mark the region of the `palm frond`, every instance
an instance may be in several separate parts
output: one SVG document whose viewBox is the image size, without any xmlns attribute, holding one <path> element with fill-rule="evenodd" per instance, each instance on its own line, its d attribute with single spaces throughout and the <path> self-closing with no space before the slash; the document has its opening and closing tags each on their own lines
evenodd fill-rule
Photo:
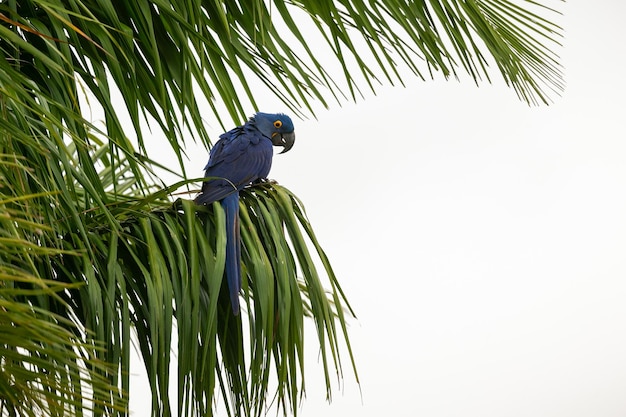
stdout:
<svg viewBox="0 0 626 417">
<path fill-rule="evenodd" d="M 16 208 L 20 205 L 33 204 L 33 200 L 47 196 L 21 196 L 10 199 L 0 194 L 0 314 L 0 415 L 46 416 L 69 415 L 82 415 L 85 410 L 105 409 L 115 412 L 124 411 L 124 402 L 122 398 L 111 398 L 121 394 L 106 375 L 116 374 L 116 366 L 98 359 L 104 348 L 92 338 L 88 330 L 68 312 L 71 311 L 63 299 L 65 293 L 76 289 L 78 284 L 66 284 L 55 279 L 42 277 L 42 260 L 64 256 L 79 256 L 75 250 L 65 250 L 47 245 L 46 236 L 54 230 L 38 220 L 36 214 L 32 216 Z"/>
<path fill-rule="evenodd" d="M 52 269 L 59 280 L 71 282 L 87 280 L 87 284 L 69 292 L 68 300 L 79 320 L 106 342 L 105 348 L 111 359 L 125 357 L 121 347 L 128 346 L 131 331 L 135 331 L 154 395 L 152 406 L 154 415 L 167 415 L 172 411 L 169 395 L 172 334 L 177 331 L 178 373 L 178 412 L 184 415 L 203 415 L 210 411 L 216 387 L 229 396 L 228 408 L 232 414 L 261 415 L 265 409 L 271 381 L 277 381 L 277 402 L 288 411 L 297 411 L 297 401 L 303 393 L 304 311 L 308 311 L 318 327 L 319 346 L 329 391 L 331 386 L 329 369 L 342 373 L 338 349 L 344 344 L 351 350 L 346 332 L 345 301 L 328 263 L 324 263 L 324 269 L 333 282 L 330 292 L 326 291 L 308 249 L 309 242 L 302 236 L 301 227 L 315 239 L 298 202 L 290 192 L 275 184 L 264 184 L 244 192 L 241 207 L 245 280 L 244 291 L 247 308 L 246 320 L 231 313 L 229 299 L 222 282 L 224 267 L 224 215 L 219 203 L 207 208 L 199 207 L 187 200 L 181 200 L 174 209 L 138 212 L 132 217 L 121 214 L 120 229 L 91 228 L 92 257 L 58 256 L 52 260 Z M 243 333 L 247 326 L 252 345 L 247 349 Z M 315 246 L 320 256 L 325 257 L 319 246 Z M 289 240 L 285 239 L 282 231 L 285 227 Z M 304 276 L 300 282 L 293 279 L 298 275 Z M 93 299 L 90 303 L 79 303 L 85 299 Z M 356 376 L 353 360 L 351 366 Z"/>
<path fill-rule="evenodd" d="M 21 52 L 14 59 L 21 70 L 40 72 L 39 77 L 50 77 L 49 88 L 80 79 L 104 110 L 108 135 L 120 149 L 133 153 L 132 144 L 126 137 L 116 108 L 111 105 L 112 88 L 120 89 L 142 153 L 147 154 L 141 120 L 146 119 L 164 131 L 182 165 L 182 142 L 185 132 L 190 131 L 206 144 L 210 143 L 196 93 L 200 91 L 213 111 L 213 115 L 225 128 L 224 117 L 216 103 L 222 103 L 233 121 L 242 122 L 256 106 L 253 78 L 265 84 L 269 92 L 281 98 L 292 112 L 300 115 L 303 106 L 312 111 L 313 102 L 326 103 L 329 97 L 359 96 L 362 81 L 374 90 L 381 74 L 388 82 L 405 81 L 398 70 L 401 63 L 422 78 L 440 71 L 446 78 L 462 70 L 478 81 L 482 77 L 489 79 L 488 65 L 495 65 L 506 82 L 527 102 L 547 101 L 563 88 L 560 65 L 551 49 L 559 45 L 561 29 L 545 17 L 558 15 L 554 10 L 533 1 L 489 0 L 455 1 L 368 1 L 358 0 L 273 2 L 208 2 L 199 0 L 184 2 L 129 2 L 101 0 L 47 1 L 30 0 L 14 11 L 4 6 L 2 35 L 5 41 Z M 319 36 L 337 60 L 342 75 L 327 73 L 325 64 L 319 61 L 320 50 L 311 50 L 311 36 Z M 303 33 L 295 18 L 310 21 L 318 34 Z M 75 109 L 77 97 L 65 96 L 59 103 Z"/>
</svg>

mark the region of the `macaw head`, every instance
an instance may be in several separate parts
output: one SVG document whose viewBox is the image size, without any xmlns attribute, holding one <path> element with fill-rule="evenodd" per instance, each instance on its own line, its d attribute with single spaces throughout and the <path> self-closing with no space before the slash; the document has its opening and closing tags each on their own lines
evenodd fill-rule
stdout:
<svg viewBox="0 0 626 417">
<path fill-rule="evenodd" d="M 254 123 L 259 131 L 264 135 L 271 139 L 273 146 L 282 146 L 284 149 L 279 153 L 284 153 L 288 151 L 293 147 L 295 140 L 294 126 L 292 120 L 286 114 L 274 114 L 258 112 L 253 118 Z"/>
</svg>

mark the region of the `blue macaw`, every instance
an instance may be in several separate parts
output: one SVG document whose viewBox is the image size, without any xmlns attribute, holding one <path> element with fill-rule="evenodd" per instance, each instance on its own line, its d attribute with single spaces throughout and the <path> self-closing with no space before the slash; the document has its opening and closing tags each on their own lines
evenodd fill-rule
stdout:
<svg viewBox="0 0 626 417">
<path fill-rule="evenodd" d="M 239 312 L 239 293 L 241 286 L 239 211 L 239 190 L 256 181 L 266 179 L 271 167 L 273 152 L 272 146 L 283 146 L 282 154 L 288 151 L 293 147 L 295 139 L 294 127 L 291 119 L 283 114 L 271 114 L 258 112 L 243 125 L 222 134 L 211 150 L 209 160 L 205 168 L 205 177 L 209 177 L 203 184 L 201 192 L 195 199 L 196 204 L 209 204 L 220 200 L 226 214 L 226 231 L 227 235 L 225 268 L 233 312 L 236 316 Z"/>
</svg>

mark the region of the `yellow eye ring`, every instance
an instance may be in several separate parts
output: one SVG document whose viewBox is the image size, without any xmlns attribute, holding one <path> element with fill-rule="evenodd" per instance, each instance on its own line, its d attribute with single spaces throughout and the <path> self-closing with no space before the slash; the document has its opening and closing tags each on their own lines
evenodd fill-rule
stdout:
<svg viewBox="0 0 626 417">
<path fill-rule="evenodd" d="M 282 126 L 282 122 L 280 120 L 276 120 L 274 123 L 275 128 L 280 128 Z"/>
</svg>

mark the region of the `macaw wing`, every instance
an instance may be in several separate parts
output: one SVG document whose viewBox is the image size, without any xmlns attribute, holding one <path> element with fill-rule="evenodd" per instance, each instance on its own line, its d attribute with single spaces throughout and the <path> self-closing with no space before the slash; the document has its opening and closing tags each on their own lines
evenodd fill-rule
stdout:
<svg viewBox="0 0 626 417">
<path fill-rule="evenodd" d="M 238 157 L 241 153 L 245 151 L 246 145 L 248 141 L 243 138 L 245 136 L 242 127 L 238 127 L 220 135 L 220 139 L 215 143 L 210 152 L 210 156 L 207 164 L 204 169 L 206 170 L 213 166 L 224 162 L 229 163 Z"/>
<path fill-rule="evenodd" d="M 202 193 L 194 200 L 198 203 L 205 204 L 220 200 L 232 193 L 243 188 L 250 183 L 260 178 L 264 178 L 268 175 L 273 154 L 271 141 L 260 135 L 255 135 L 248 132 L 236 132 L 231 131 L 222 135 L 220 140 L 214 146 L 211 152 L 210 158 L 205 169 L 205 177 L 209 177 L 203 184 Z"/>
</svg>

